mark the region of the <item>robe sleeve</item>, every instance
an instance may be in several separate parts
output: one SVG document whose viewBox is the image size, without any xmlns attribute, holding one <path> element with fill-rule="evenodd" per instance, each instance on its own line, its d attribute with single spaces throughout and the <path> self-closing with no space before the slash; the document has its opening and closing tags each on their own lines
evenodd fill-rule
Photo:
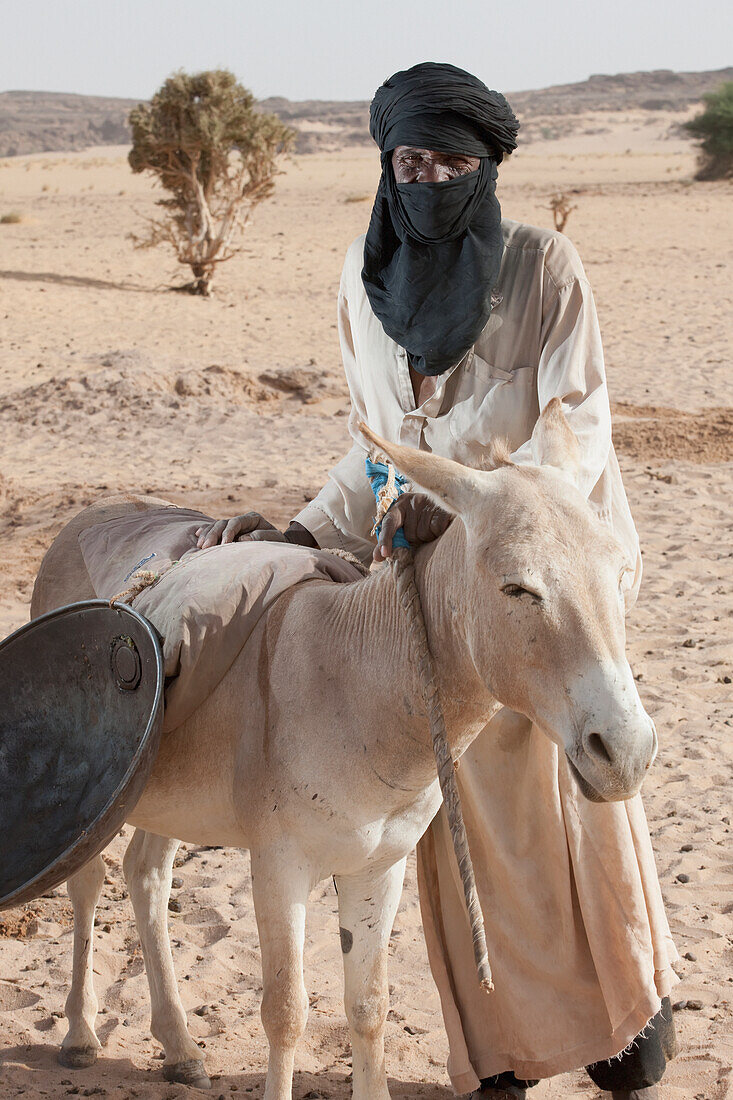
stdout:
<svg viewBox="0 0 733 1100">
<path fill-rule="evenodd" d="M 349 551 L 367 565 L 371 562 L 375 539 L 371 534 L 376 508 L 376 502 L 365 471 L 366 450 L 355 441 L 352 448 L 329 472 L 329 479 L 319 493 L 294 519 L 308 529 L 321 548 L 339 548 Z M 358 435 L 357 426 L 360 420 L 365 419 L 364 404 L 358 374 L 347 298 L 342 285 L 338 302 L 338 327 L 343 363 L 351 397 L 350 434 L 356 439 Z"/>
<path fill-rule="evenodd" d="M 540 412 L 554 396 L 560 398 L 567 419 L 579 442 L 578 488 L 595 508 L 601 520 L 609 525 L 625 550 L 628 568 L 622 584 L 627 612 L 635 601 L 641 578 L 641 560 L 638 538 L 629 509 L 612 443 L 610 408 L 599 325 L 591 288 L 584 276 L 574 276 L 558 286 L 547 272 L 545 278 L 543 317 L 537 373 L 537 404 Z M 531 440 L 527 440 L 511 456 L 516 464 L 533 464 Z"/>
<path fill-rule="evenodd" d="M 540 353 L 537 371 L 537 395 L 540 412 L 554 396 L 562 400 L 564 413 L 579 442 L 579 467 L 578 486 L 587 499 L 607 465 L 611 444 L 611 418 L 598 320 L 590 287 L 584 279 L 573 279 L 570 283 L 552 290 L 542 328 Z M 527 440 L 512 455 L 512 460 L 518 464 L 533 464 L 531 440 Z"/>
</svg>

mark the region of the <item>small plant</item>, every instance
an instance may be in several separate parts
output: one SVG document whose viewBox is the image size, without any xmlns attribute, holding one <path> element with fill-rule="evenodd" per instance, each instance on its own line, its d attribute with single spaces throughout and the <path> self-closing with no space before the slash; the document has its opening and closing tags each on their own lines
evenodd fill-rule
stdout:
<svg viewBox="0 0 733 1100">
<path fill-rule="evenodd" d="M 137 247 L 149 247 L 165 243 L 173 247 L 180 263 L 190 266 L 195 280 L 184 289 L 208 296 L 217 265 L 237 254 L 236 237 L 243 229 L 253 208 L 273 193 L 278 157 L 289 149 L 296 135 L 274 115 L 257 111 L 253 94 L 237 82 L 233 74 L 223 69 L 193 74 L 179 72 L 167 79 L 148 105 L 143 104 L 132 110 L 129 119 L 132 130 L 132 148 L 128 158 L 133 173 L 148 172 L 155 176 L 168 195 L 157 203 L 164 210 L 164 216 L 151 222 L 149 234 L 143 238 L 132 237 Z"/>
<path fill-rule="evenodd" d="M 726 82 L 715 92 L 706 94 L 703 98 L 706 105 L 705 110 L 693 119 L 684 124 L 684 128 L 700 140 L 700 147 L 698 169 L 695 178 L 702 181 L 729 178 L 733 177 L 733 82 Z"/>
<path fill-rule="evenodd" d="M 0 224 L 5 225 L 18 224 L 22 222 L 22 215 L 16 211 L 13 211 L 0 216 Z"/>
<path fill-rule="evenodd" d="M 577 208 L 577 205 L 572 205 L 568 196 L 564 193 L 558 193 L 551 197 L 549 204 L 548 209 L 552 211 L 555 229 L 560 232 L 564 231 L 571 212 Z"/>
</svg>

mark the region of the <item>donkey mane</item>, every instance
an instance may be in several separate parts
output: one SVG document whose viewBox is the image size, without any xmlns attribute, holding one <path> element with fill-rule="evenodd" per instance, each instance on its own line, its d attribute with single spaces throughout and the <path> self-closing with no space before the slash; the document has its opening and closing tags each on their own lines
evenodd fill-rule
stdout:
<svg viewBox="0 0 733 1100">
<path fill-rule="evenodd" d="M 477 467 L 479 470 L 490 472 L 502 467 L 511 467 L 515 465 L 511 459 L 511 449 L 508 440 L 504 437 L 496 437 L 491 440 L 487 449 L 484 453 Z"/>
</svg>

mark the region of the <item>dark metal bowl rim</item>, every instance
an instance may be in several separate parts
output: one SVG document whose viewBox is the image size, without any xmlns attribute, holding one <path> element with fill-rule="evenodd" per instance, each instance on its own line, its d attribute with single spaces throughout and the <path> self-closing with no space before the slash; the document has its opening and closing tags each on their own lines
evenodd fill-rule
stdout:
<svg viewBox="0 0 733 1100">
<path fill-rule="evenodd" d="M 148 742 L 161 714 L 164 685 L 164 669 L 161 645 L 155 628 L 151 622 L 127 604 L 116 604 L 112 609 L 136 620 L 152 640 L 156 666 L 156 690 L 154 702 L 144 733 L 123 777 L 104 807 L 88 827 L 84 829 L 74 843 L 67 848 L 51 863 L 11 894 L 2 899 L 2 909 L 10 908 L 13 904 L 13 895 L 26 894 L 40 880 L 51 877 L 54 868 L 64 861 L 70 861 L 78 847 L 82 845 L 97 824 L 109 814 L 129 786 L 137 770 L 138 763 L 149 748 Z M 0 652 L 12 642 L 39 624 L 75 611 L 90 610 L 96 607 L 111 609 L 109 601 L 102 598 L 71 603 L 53 610 L 26 623 L 0 642 Z M 109 841 L 110 837 L 98 850 L 102 850 Z"/>
</svg>

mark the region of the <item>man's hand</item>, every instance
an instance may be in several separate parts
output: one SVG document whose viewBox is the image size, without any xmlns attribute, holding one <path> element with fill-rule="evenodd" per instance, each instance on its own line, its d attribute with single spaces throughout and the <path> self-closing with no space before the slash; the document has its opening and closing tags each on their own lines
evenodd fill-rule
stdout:
<svg viewBox="0 0 733 1100">
<path fill-rule="evenodd" d="M 373 552 L 373 560 L 379 563 L 392 556 L 392 541 L 397 530 L 402 526 L 405 536 L 412 547 L 435 540 L 446 530 L 452 520 L 452 516 L 437 506 L 425 494 L 413 493 L 405 493 L 395 501 L 384 517 L 381 526 L 378 543 Z"/>
<path fill-rule="evenodd" d="M 244 538 L 250 538 L 258 540 L 285 541 L 285 536 L 277 528 L 257 512 L 249 512 L 227 520 L 225 519 L 198 528 L 196 532 L 198 539 L 198 549 L 205 549 L 218 544 L 228 544 Z"/>
<path fill-rule="evenodd" d="M 291 544 L 314 548 L 318 548 L 318 543 L 307 529 L 295 521 L 291 521 L 287 530 L 283 533 L 257 512 L 249 512 L 227 520 L 221 520 L 198 528 L 195 533 L 198 539 L 197 548 L 204 549 L 215 545 L 247 540 L 287 542 Z"/>
</svg>

